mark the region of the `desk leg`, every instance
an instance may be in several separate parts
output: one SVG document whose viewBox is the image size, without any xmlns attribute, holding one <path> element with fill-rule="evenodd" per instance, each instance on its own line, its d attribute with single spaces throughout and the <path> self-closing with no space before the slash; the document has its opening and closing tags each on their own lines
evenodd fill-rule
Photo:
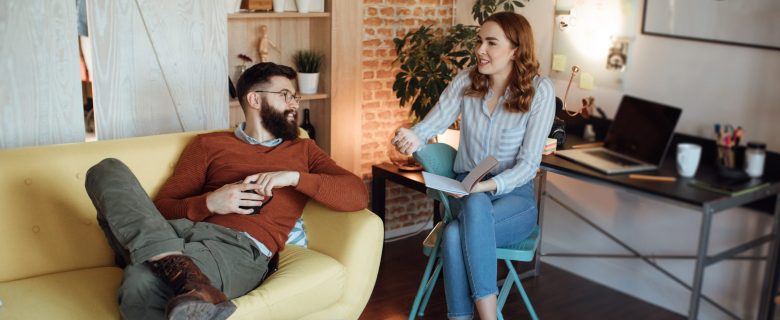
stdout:
<svg viewBox="0 0 780 320">
<path fill-rule="evenodd" d="M 704 270 L 707 260 L 707 251 L 712 219 L 714 212 L 712 208 L 706 205 L 702 209 L 702 218 L 699 242 L 694 273 L 693 285 L 691 291 L 691 298 L 689 304 L 689 308 L 688 319 L 697 319 L 698 315 L 702 286 L 704 278 Z"/>
<path fill-rule="evenodd" d="M 770 250 L 765 271 L 765 278 L 760 302 L 759 319 L 772 319 L 774 315 L 774 307 L 775 309 L 773 298 L 777 291 L 777 287 L 778 273 L 780 273 L 780 269 L 778 267 L 778 250 L 780 250 L 780 232 L 780 195 L 777 195 L 775 204 L 772 229 L 771 231 L 774 238 L 770 246 Z"/>
<path fill-rule="evenodd" d="M 381 218 L 384 223 L 385 217 L 386 188 L 386 181 L 384 176 L 376 170 L 372 168 L 372 181 L 371 210 Z"/>
</svg>

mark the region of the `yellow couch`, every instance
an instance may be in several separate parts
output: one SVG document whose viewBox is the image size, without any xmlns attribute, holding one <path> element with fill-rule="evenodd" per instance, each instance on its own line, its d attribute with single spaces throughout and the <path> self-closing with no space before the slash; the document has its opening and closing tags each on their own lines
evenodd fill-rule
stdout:
<svg viewBox="0 0 780 320">
<path fill-rule="evenodd" d="M 196 133 L 189 132 L 119 140 L 0 150 L 0 303 L 0 319 L 119 319 L 116 293 L 123 270 L 113 265 L 113 254 L 95 220 L 96 212 L 84 190 L 84 177 L 87 169 L 105 157 L 119 158 L 131 168 L 149 194 L 154 195 L 171 173 L 182 149 Z M 280 254 L 279 270 L 257 289 L 234 300 L 238 307 L 231 319 L 357 319 L 368 301 L 377 276 L 383 240 L 382 220 L 368 210 L 346 213 L 332 211 L 312 201 L 304 209 L 304 225 L 309 241 L 309 249 L 288 245 Z"/>
</svg>

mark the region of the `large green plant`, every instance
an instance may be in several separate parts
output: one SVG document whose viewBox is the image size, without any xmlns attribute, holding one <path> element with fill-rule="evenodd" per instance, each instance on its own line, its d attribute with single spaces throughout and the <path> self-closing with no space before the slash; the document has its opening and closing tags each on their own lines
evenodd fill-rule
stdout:
<svg viewBox="0 0 780 320">
<path fill-rule="evenodd" d="M 401 108 L 410 106 L 410 115 L 417 121 L 422 119 L 438 101 L 440 95 L 458 71 L 474 65 L 476 60 L 474 53 L 475 43 L 478 27 L 458 24 L 445 31 L 435 29 L 431 26 L 424 26 L 409 32 L 402 38 L 393 39 L 395 45 L 397 57 L 395 61 L 400 64 L 400 71 L 396 74 L 393 89 L 400 101 Z M 516 8 L 525 6 L 520 0 L 477 0 L 472 9 L 472 14 L 475 20 L 481 25 L 486 18 L 501 8 L 506 11 L 512 11 Z"/>
</svg>

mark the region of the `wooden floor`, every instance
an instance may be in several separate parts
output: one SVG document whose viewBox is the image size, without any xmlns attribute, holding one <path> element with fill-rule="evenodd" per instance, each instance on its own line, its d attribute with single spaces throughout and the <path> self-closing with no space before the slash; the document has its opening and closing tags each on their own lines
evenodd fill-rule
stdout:
<svg viewBox="0 0 780 320">
<path fill-rule="evenodd" d="M 621 293 L 549 265 L 543 263 L 540 276 L 524 280 L 523 285 L 540 319 L 684 319 L 684 317 Z M 372 320 L 377 319 L 407 319 L 427 258 L 422 254 L 421 245 L 425 233 L 414 237 L 390 243 L 385 243 L 382 260 L 376 284 L 371 297 L 360 319 Z M 424 319 L 446 319 L 446 305 L 444 299 L 443 287 L 440 280 L 433 292 Z M 517 291 L 513 290 L 503 311 L 505 319 L 526 319 L 530 318 Z M 499 275 L 504 271 L 500 269 Z"/>
</svg>

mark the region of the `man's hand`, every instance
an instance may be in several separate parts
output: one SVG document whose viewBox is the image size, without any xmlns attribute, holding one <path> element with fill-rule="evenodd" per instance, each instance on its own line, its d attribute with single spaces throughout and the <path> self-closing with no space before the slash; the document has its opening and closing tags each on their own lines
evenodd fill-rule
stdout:
<svg viewBox="0 0 780 320">
<path fill-rule="evenodd" d="M 246 183 L 238 183 L 225 185 L 211 193 L 207 196 L 206 201 L 207 207 L 210 212 L 223 215 L 232 213 L 243 214 L 251 214 L 254 209 L 242 209 L 238 207 L 254 207 L 261 206 L 265 197 L 261 195 L 244 191 L 252 190 L 256 188 L 256 184 Z"/>
<path fill-rule="evenodd" d="M 391 142 L 396 148 L 400 152 L 404 154 L 411 154 L 419 148 L 421 144 L 420 138 L 411 130 L 406 128 L 399 128 L 396 132 L 394 137 L 392 138 Z"/>
<path fill-rule="evenodd" d="M 296 171 L 279 171 L 275 172 L 260 173 L 248 176 L 243 181 L 244 184 L 253 182 L 254 189 L 258 194 L 269 197 L 272 196 L 272 189 L 290 186 L 297 186 L 300 178 L 300 173 Z"/>
</svg>

